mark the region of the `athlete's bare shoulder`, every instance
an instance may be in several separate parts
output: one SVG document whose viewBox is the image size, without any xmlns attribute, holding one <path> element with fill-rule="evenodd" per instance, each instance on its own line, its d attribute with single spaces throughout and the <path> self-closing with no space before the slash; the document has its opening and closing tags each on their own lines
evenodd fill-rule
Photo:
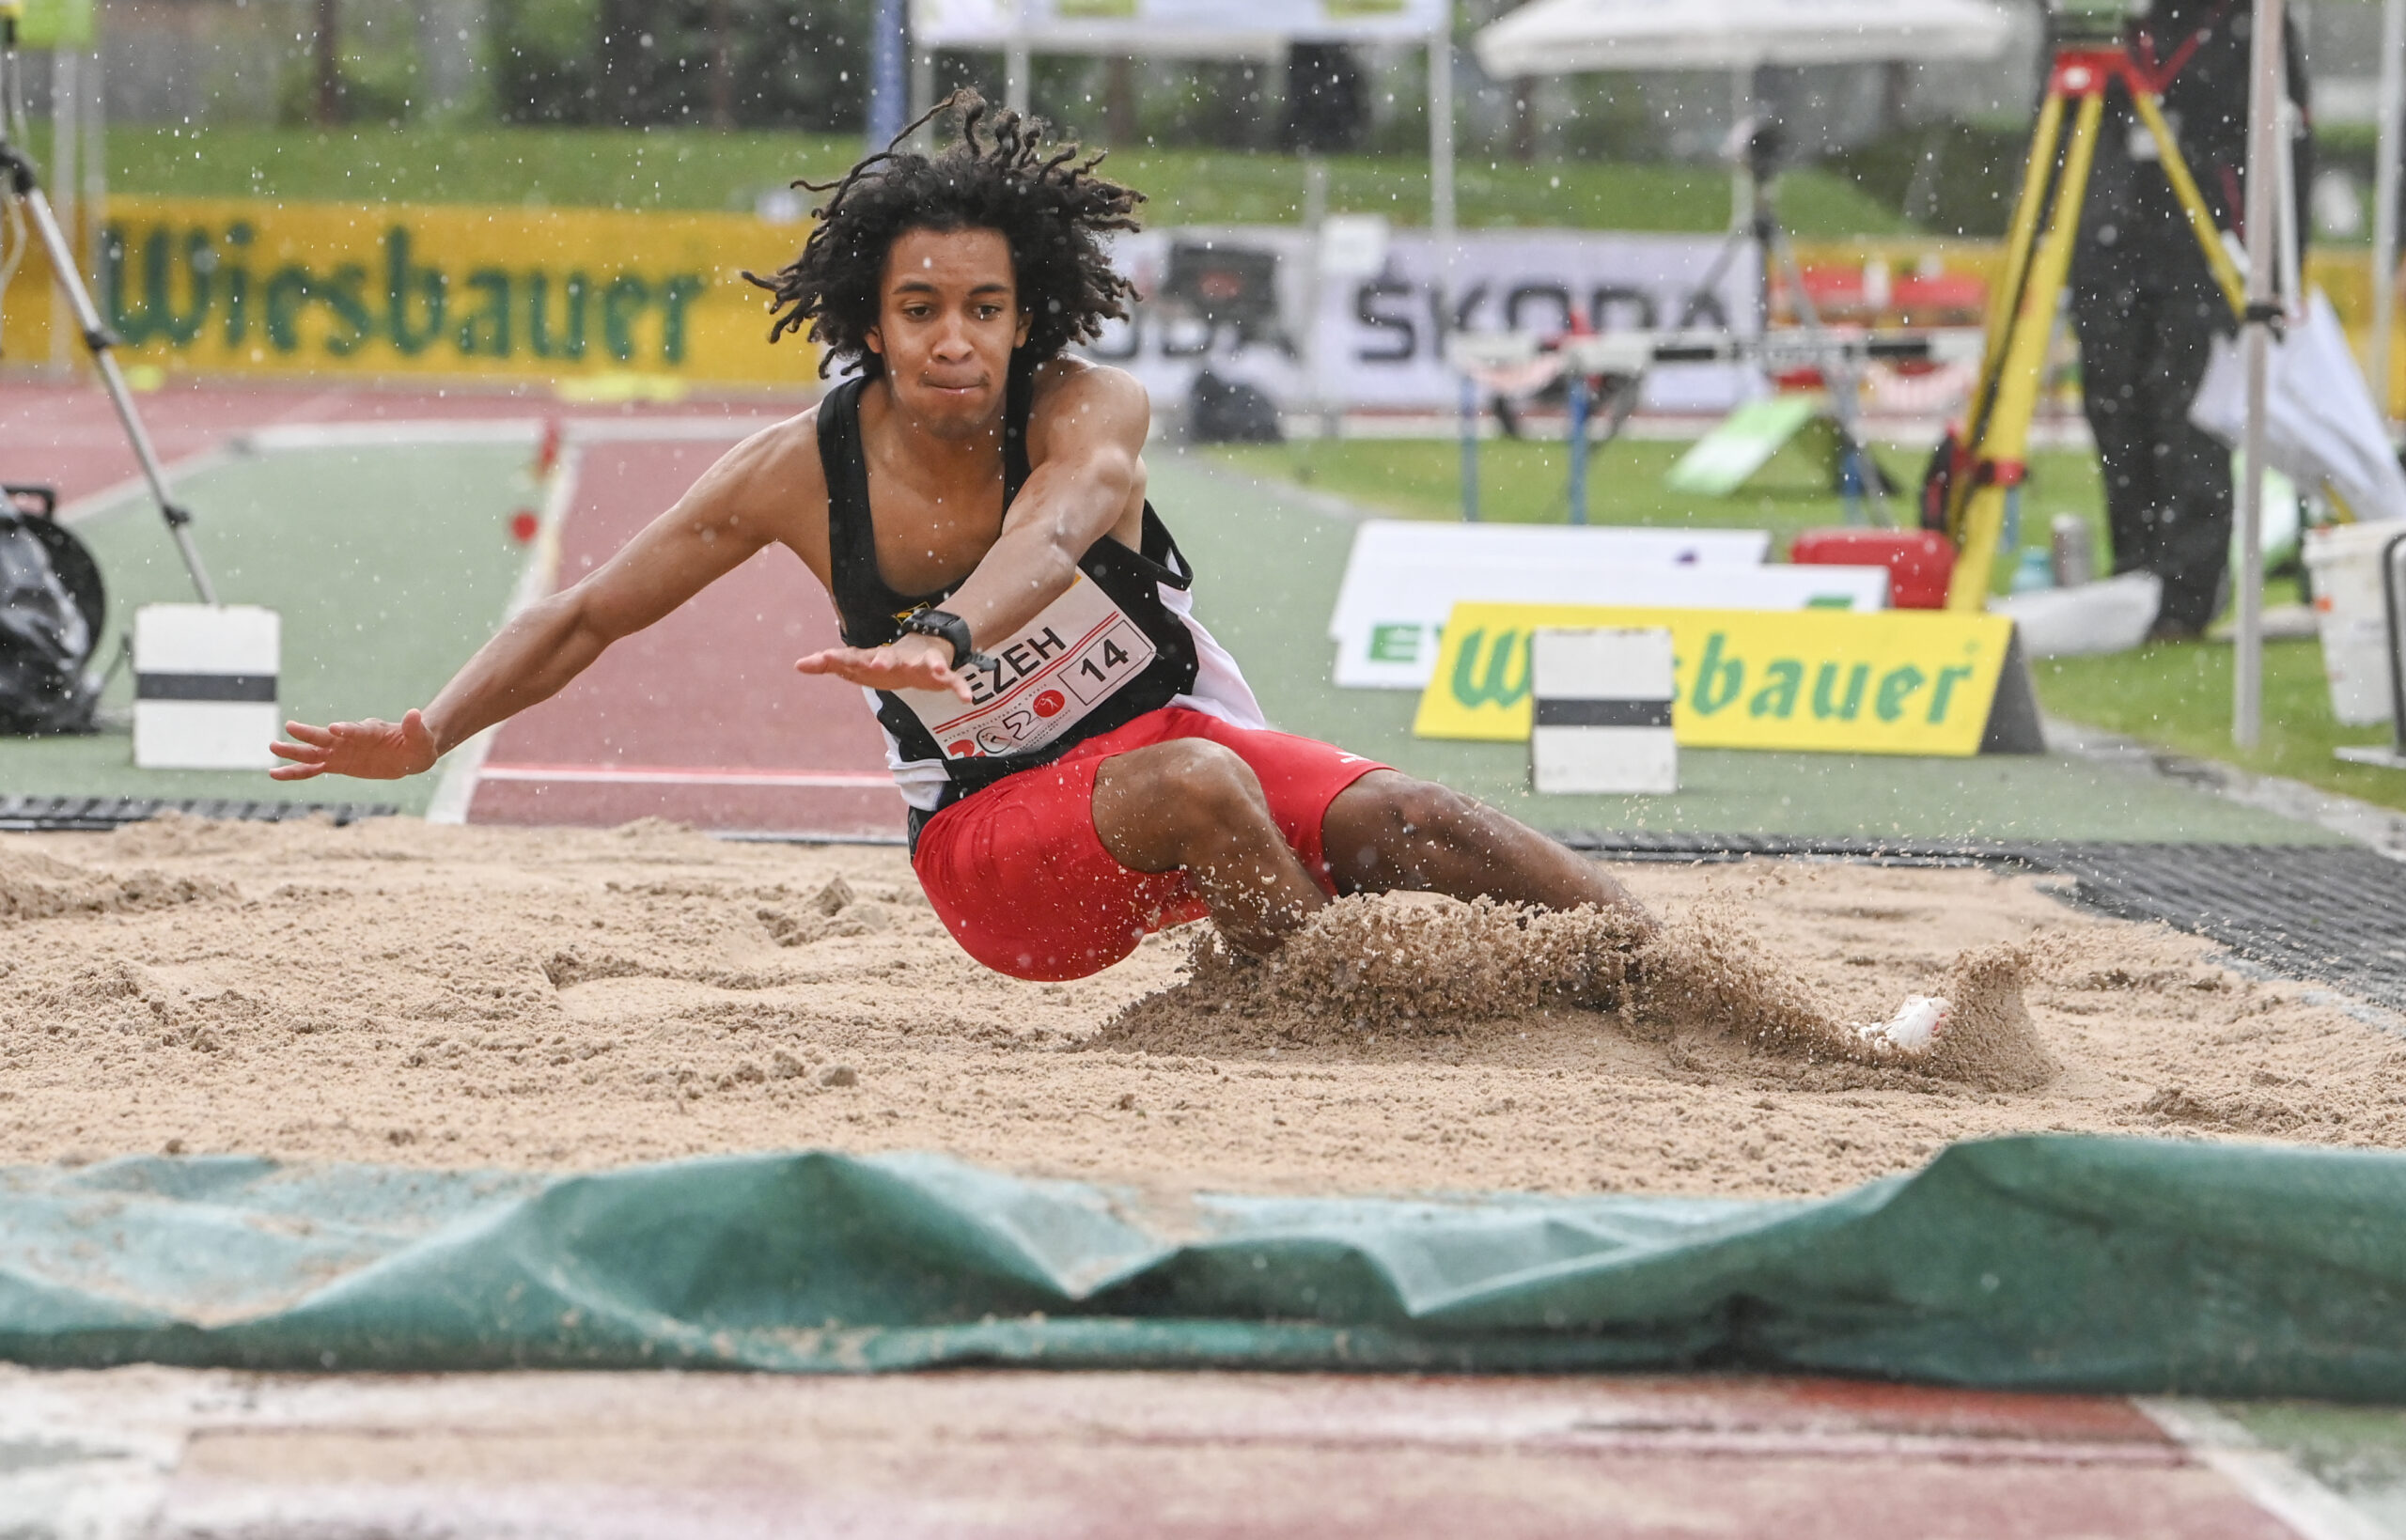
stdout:
<svg viewBox="0 0 2406 1540">
<path fill-rule="evenodd" d="M 1140 452 L 1149 428 L 1150 398 L 1143 385 L 1126 370 L 1064 355 L 1039 365 L 1035 373 L 1029 432 L 1031 459 L 1040 463 L 1056 445 L 1072 444 L 1088 448 L 1109 443 L 1133 455 Z"/>
<path fill-rule="evenodd" d="M 754 431 L 730 449 L 701 476 L 680 503 L 679 509 L 706 529 L 721 529 L 758 545 L 774 542 L 788 545 L 824 581 L 827 574 L 827 488 L 818 441 L 818 407 Z"/>
</svg>

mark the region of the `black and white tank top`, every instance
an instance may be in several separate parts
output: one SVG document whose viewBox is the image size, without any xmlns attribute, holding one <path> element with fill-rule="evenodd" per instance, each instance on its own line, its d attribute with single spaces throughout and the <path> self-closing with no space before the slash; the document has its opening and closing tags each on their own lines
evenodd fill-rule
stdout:
<svg viewBox="0 0 2406 1540">
<path fill-rule="evenodd" d="M 1245 727 L 1267 725 L 1234 661 L 1193 617 L 1192 569 L 1148 502 L 1138 551 L 1105 534 L 1087 548 L 1071 586 L 1011 637 L 984 641 L 988 667 L 964 667 L 975 698 L 966 705 L 950 692 L 865 691 L 887 739 L 889 765 L 912 812 L 912 837 L 930 814 L 1010 774 L 1049 763 L 1073 745 L 1167 705 L 1186 706 Z M 941 606 L 954 589 L 912 597 L 891 589 L 878 568 L 867 471 L 859 425 L 859 396 L 867 381 L 855 377 L 832 389 L 820 405 L 816 430 L 829 495 L 830 576 L 846 645 L 871 648 L 899 638 L 901 620 L 922 609 Z M 1005 397 L 1005 508 L 1029 476 L 1025 432 L 1033 397 L 1033 368 L 1014 364 Z"/>
</svg>

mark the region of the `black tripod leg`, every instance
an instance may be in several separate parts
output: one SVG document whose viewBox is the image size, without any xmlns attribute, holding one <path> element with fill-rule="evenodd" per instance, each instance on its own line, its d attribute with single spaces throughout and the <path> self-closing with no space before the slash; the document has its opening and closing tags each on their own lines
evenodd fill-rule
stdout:
<svg viewBox="0 0 2406 1540">
<path fill-rule="evenodd" d="M 1694 322 L 1701 308 L 1701 302 L 1715 293 L 1742 245 L 1753 238 L 1746 228 L 1740 226 L 1730 229 L 1703 277 L 1692 290 L 1683 303 L 1674 330 L 1683 332 Z"/>
</svg>

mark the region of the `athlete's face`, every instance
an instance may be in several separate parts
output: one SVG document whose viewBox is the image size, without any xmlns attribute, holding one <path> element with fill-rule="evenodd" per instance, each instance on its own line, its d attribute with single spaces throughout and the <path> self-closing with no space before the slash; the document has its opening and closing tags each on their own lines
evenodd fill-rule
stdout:
<svg viewBox="0 0 2406 1540">
<path fill-rule="evenodd" d="M 1003 412 L 1010 352 L 1028 336 L 1028 324 L 1019 306 L 1008 243 L 1001 232 L 983 228 L 942 232 L 912 228 L 897 239 L 889 252 L 882 287 L 880 320 L 865 340 L 883 361 L 889 385 L 898 404 L 924 427 L 945 437 L 963 436 L 992 426 Z"/>
</svg>

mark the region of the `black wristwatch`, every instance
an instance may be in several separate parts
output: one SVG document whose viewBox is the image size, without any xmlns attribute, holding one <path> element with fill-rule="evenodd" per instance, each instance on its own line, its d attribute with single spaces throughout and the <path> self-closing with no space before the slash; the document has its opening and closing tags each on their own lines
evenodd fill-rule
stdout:
<svg viewBox="0 0 2406 1540">
<path fill-rule="evenodd" d="M 918 611 L 901 619 L 900 626 L 904 632 L 930 636 L 948 642 L 953 650 L 951 666 L 957 670 L 969 663 L 984 664 L 987 661 L 974 646 L 969 624 L 960 616 L 945 611 L 931 608 Z"/>
</svg>

